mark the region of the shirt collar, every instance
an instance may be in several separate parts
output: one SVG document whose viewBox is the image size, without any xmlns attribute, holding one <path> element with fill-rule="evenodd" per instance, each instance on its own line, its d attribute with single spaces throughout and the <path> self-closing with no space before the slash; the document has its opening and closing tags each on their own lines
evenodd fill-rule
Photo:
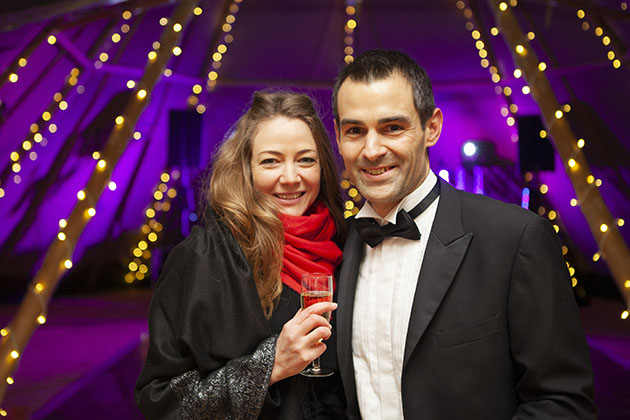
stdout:
<svg viewBox="0 0 630 420">
<path fill-rule="evenodd" d="M 405 197 L 383 218 L 377 213 L 367 200 L 355 217 L 358 218 L 374 218 L 379 224 L 383 225 L 387 223 L 395 224 L 398 211 L 402 209 L 409 211 L 415 207 L 431 190 L 438 181 L 437 176 L 430 170 L 426 178 L 421 185 Z"/>
</svg>

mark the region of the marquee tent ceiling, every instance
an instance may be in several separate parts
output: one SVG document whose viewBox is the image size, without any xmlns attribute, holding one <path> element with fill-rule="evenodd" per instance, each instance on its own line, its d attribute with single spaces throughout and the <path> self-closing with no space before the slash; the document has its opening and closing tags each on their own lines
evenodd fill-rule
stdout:
<svg viewBox="0 0 630 420">
<path fill-rule="evenodd" d="M 142 138 L 130 141 L 111 174 L 117 190 L 106 190 L 93 203 L 96 213 L 83 232 L 74 251 L 74 261 L 105 244 L 113 248 L 107 258 L 124 260 L 127 244 L 145 221 L 145 209 L 150 206 L 162 172 L 169 169 L 169 112 L 203 105 L 201 138 L 190 173 L 193 180 L 230 127 L 246 107 L 253 90 L 270 87 L 290 88 L 308 93 L 318 101 L 325 124 L 334 138 L 329 99 L 334 78 L 351 46 L 353 55 L 370 48 L 399 48 L 416 58 L 432 77 L 437 103 L 446 117 L 440 143 L 431 150 L 432 169 L 449 171 L 452 183 L 462 165 L 460 147 L 469 139 L 491 142 L 499 159 L 484 170 L 486 193 L 520 205 L 522 188 L 528 184 L 519 173 L 518 118 L 541 114 L 531 94 L 524 94 L 525 78 L 515 73 L 514 55 L 501 33 L 493 35 L 490 28 L 499 27 L 491 1 L 366 0 L 362 1 L 316 0 L 277 0 L 203 1 L 199 3 L 203 13 L 194 15 L 182 31 L 179 43 L 182 52 L 168 61 L 169 75 L 164 75 L 147 97 L 150 101 L 135 128 Z M 31 0 L 0 5 L 0 101 L 0 189 L 1 291 L 20 291 L 59 232 L 58 220 L 69 216 L 96 165 L 92 152 L 101 151 L 127 101 L 133 99 L 127 82 L 140 80 L 150 53 L 166 27 L 159 20 L 170 17 L 176 2 L 155 0 L 47 1 Z M 517 18 L 533 52 L 547 65 L 545 72 L 560 104 L 569 104 L 572 110 L 565 114 L 577 138 L 585 139 L 584 151 L 604 199 L 614 217 L 630 220 L 630 131 L 628 127 L 630 88 L 630 1 L 522 0 L 510 8 Z M 555 170 L 536 174 L 533 185 L 546 184 L 549 192 L 542 198 L 547 212 L 553 208 L 561 217 L 562 237 L 570 249 L 571 263 L 584 273 L 606 273 L 606 264 L 591 259 L 601 245 L 594 240 L 580 208 L 569 203 L 576 196 L 559 154 L 555 154 Z M 183 205 L 193 209 L 195 183 L 191 180 Z M 217 72 L 216 85 L 206 90 L 209 71 Z M 630 237 L 628 226 L 618 228 L 628 244 Z M 349 18 L 357 22 L 355 30 L 345 30 Z M 221 44 L 226 48 L 217 62 L 214 55 Z M 481 42 L 490 62 L 482 62 Z M 355 14 L 347 14 L 347 5 L 355 6 Z M 204 88 L 200 94 L 193 93 L 195 84 Z M 495 83 L 492 72 L 501 77 Z M 41 119 L 50 110 L 50 119 Z"/>
</svg>

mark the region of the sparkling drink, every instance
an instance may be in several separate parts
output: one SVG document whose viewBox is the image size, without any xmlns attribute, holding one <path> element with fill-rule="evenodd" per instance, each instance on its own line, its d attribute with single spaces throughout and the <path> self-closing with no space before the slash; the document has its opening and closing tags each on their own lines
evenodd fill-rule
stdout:
<svg viewBox="0 0 630 420">
<path fill-rule="evenodd" d="M 317 273 L 306 273 L 302 275 L 301 290 L 301 307 L 303 309 L 320 302 L 332 302 L 333 294 L 333 278 L 331 274 Z M 311 365 L 299 373 L 309 377 L 323 377 L 333 375 L 332 369 L 321 367 L 319 356 L 311 362 Z M 330 311 L 322 314 L 330 323 Z"/>
</svg>

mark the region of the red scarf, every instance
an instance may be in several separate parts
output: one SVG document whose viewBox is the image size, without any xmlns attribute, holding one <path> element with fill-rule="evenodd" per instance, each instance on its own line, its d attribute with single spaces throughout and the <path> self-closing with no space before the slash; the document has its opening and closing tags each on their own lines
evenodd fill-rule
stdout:
<svg viewBox="0 0 630 420">
<path fill-rule="evenodd" d="M 282 273 L 281 272 L 282 282 L 298 293 L 300 293 L 302 274 L 308 272 L 334 274 L 335 269 L 342 259 L 342 252 L 332 240 L 336 232 L 335 222 L 325 204 L 318 199 L 303 216 L 296 216 L 281 214 L 284 227 L 284 249 Z"/>
</svg>

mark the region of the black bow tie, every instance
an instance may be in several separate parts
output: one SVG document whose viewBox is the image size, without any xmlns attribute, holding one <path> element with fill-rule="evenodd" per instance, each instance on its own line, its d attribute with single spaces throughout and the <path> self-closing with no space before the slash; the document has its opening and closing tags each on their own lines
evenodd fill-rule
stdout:
<svg viewBox="0 0 630 420">
<path fill-rule="evenodd" d="M 414 240 L 419 240 L 421 236 L 414 219 L 430 206 L 440 193 L 440 182 L 438 180 L 433 188 L 425 198 L 409 212 L 403 209 L 398 212 L 396 218 L 396 224 L 389 223 L 382 226 L 372 218 L 363 218 L 355 219 L 355 225 L 359 234 L 368 245 L 373 248 L 382 242 L 385 238 L 394 236 Z"/>
</svg>

